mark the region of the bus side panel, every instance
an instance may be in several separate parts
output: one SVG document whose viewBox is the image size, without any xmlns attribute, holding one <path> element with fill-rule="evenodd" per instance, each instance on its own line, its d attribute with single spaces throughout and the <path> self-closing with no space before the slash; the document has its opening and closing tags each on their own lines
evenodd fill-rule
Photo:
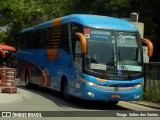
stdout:
<svg viewBox="0 0 160 120">
<path fill-rule="evenodd" d="M 61 91 L 61 83 L 62 77 L 66 77 L 67 80 L 70 86 L 70 83 L 74 80 L 70 77 L 73 76 L 74 71 L 73 67 L 72 58 L 70 54 L 66 52 L 62 49 L 58 49 L 58 50 L 55 60 L 52 62 L 47 63 L 50 64 L 50 69 L 49 67 L 50 74 L 52 78 L 53 84 L 53 89 L 58 90 L 56 91 Z"/>
<path fill-rule="evenodd" d="M 66 76 L 70 87 L 71 85 L 74 80 L 74 71 L 73 66 L 72 59 L 71 55 L 62 49 L 58 49 L 55 59 L 52 61 L 49 60 L 46 49 L 33 49 L 31 50 L 19 51 L 18 57 L 19 63 L 19 70 L 21 75 L 21 79 L 24 80 L 25 78 L 25 73 L 27 69 L 29 72 L 30 78 L 30 82 L 35 84 L 39 85 L 53 89 L 57 91 L 60 91 L 61 89 L 61 82 L 62 76 Z M 70 91 L 73 91 L 71 86 L 70 88 Z M 72 92 L 71 94 L 73 94 Z"/>
<path fill-rule="evenodd" d="M 21 76 L 20 77 L 21 80 L 25 80 L 25 75 L 27 71 L 28 73 L 30 77 L 30 78 L 29 82 L 39 85 L 49 87 L 51 87 L 51 81 L 49 77 L 49 73 L 48 69 L 41 69 L 46 66 L 42 66 L 40 65 L 45 63 L 46 63 L 44 59 L 43 58 L 45 57 L 40 55 L 44 55 L 44 53 L 45 52 L 41 52 L 45 50 L 29 50 L 27 51 L 19 51 L 18 56 L 18 66 L 19 72 Z M 42 62 L 43 60 L 43 63 Z"/>
</svg>

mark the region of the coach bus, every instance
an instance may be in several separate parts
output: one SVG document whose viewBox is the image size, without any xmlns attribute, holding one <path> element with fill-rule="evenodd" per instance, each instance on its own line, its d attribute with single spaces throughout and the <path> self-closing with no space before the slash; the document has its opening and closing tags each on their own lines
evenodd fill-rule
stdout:
<svg viewBox="0 0 160 120">
<path fill-rule="evenodd" d="M 16 68 L 16 49 L 15 48 L 4 44 L 0 44 L 0 68 L 7 67 L 12 68 Z"/>
<path fill-rule="evenodd" d="M 65 100 L 69 100 L 72 96 L 87 100 L 95 100 L 108 101 L 110 104 L 115 105 L 120 101 L 135 101 L 140 100 L 142 96 L 143 78 L 142 74 L 143 68 L 142 45 L 138 29 L 135 25 L 127 21 L 121 19 L 110 17 L 94 15 L 76 14 L 70 15 L 54 19 L 29 28 L 23 29 L 20 34 L 20 37 L 18 53 L 18 68 L 21 80 L 25 80 L 27 86 L 34 84 L 52 89 L 63 94 Z M 145 39 L 148 45 L 151 43 Z"/>
</svg>

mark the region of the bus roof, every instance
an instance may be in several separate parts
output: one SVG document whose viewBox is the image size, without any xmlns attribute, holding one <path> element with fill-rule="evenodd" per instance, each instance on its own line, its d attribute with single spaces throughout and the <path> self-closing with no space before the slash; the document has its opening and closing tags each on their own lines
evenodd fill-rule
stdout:
<svg viewBox="0 0 160 120">
<path fill-rule="evenodd" d="M 16 51 L 16 49 L 15 48 L 4 44 L 0 44 L 0 49 L 5 50 L 12 51 Z"/>
<path fill-rule="evenodd" d="M 60 24 L 73 23 L 78 23 L 84 26 L 96 28 L 105 29 L 116 30 L 133 31 L 138 31 L 137 27 L 133 24 L 132 23 L 122 19 L 112 17 L 104 16 L 95 15 L 79 14 L 73 14 L 71 15 L 70 15 L 59 18 L 60 20 Z M 53 23 L 55 19 L 48 21 L 37 25 L 30 28 L 25 29 L 20 32 L 25 32 L 39 29 L 43 28 L 47 28 L 51 26 L 52 22 Z"/>
</svg>

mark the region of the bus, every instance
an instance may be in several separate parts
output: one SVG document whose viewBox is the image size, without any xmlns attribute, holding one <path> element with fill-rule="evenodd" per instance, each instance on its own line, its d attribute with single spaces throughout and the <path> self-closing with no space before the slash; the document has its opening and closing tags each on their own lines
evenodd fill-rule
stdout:
<svg viewBox="0 0 160 120">
<path fill-rule="evenodd" d="M 11 68 L 16 68 L 16 49 L 15 48 L 4 44 L 0 44 L 0 68 L 8 67 Z"/>
<path fill-rule="evenodd" d="M 141 99 L 142 95 L 142 89 L 144 81 L 143 76 L 143 67 L 142 44 L 139 32 L 135 25 L 122 19 L 104 16 L 81 14 L 73 14 L 58 18 L 39 24 L 29 28 L 23 29 L 20 33 L 20 37 L 18 53 L 18 68 L 21 80 L 24 80 L 27 86 L 34 84 L 45 87 L 60 92 L 67 101 L 73 96 L 79 98 L 86 100 L 97 100 L 109 102 L 110 104 L 115 105 L 120 101 L 137 101 Z M 145 39 L 145 42 L 150 46 L 149 40 Z M 148 52 L 151 53 L 150 47 Z"/>
</svg>

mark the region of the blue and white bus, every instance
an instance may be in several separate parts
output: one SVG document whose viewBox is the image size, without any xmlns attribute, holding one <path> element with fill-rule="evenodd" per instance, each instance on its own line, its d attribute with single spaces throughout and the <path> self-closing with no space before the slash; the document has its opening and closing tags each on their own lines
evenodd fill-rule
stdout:
<svg viewBox="0 0 160 120">
<path fill-rule="evenodd" d="M 94 15 L 77 14 L 74 14 L 54 19 L 32 27 L 22 30 L 20 34 L 19 48 L 18 51 L 18 68 L 21 80 L 25 80 L 28 87 L 31 83 L 37 85 L 46 87 L 62 93 L 65 100 L 69 100 L 73 96 L 87 100 L 98 100 L 107 101 L 114 105 L 118 103 L 118 101 L 136 101 L 141 99 L 142 95 L 142 89 L 144 80 L 142 75 L 143 69 L 143 64 L 142 47 L 140 35 L 137 27 L 133 24 L 127 21 L 121 19 L 110 17 Z"/>
</svg>

